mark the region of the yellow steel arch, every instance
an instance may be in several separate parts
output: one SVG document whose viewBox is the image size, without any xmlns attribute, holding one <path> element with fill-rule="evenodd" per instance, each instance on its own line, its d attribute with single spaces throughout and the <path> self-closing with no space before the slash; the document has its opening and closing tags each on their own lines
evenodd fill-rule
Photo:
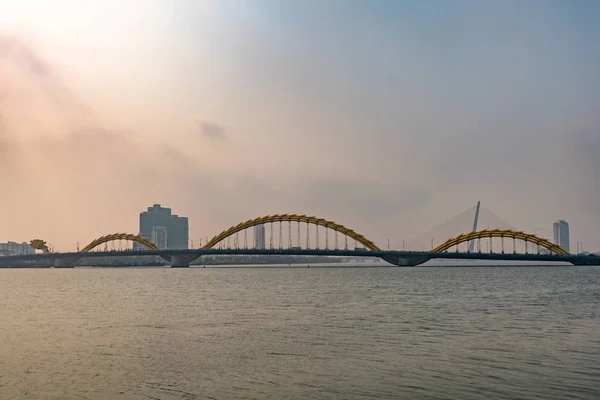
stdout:
<svg viewBox="0 0 600 400">
<path fill-rule="evenodd" d="M 135 242 L 145 246 L 151 249 L 158 249 L 158 247 L 152 242 L 142 237 L 136 235 L 123 233 L 116 233 L 103 236 L 96 239 L 91 242 L 80 251 L 84 252 L 88 252 L 100 245 L 112 241 L 121 240 L 125 240 Z"/>
<path fill-rule="evenodd" d="M 433 252 L 443 252 L 455 246 L 465 242 L 482 238 L 491 238 L 498 237 L 518 239 L 527 242 L 536 244 L 554 253 L 558 254 L 567 255 L 569 253 L 559 246 L 543 238 L 520 231 L 494 229 L 496 230 L 484 230 L 462 234 L 452 238 L 441 244 L 434 249 Z"/>
<path fill-rule="evenodd" d="M 211 248 L 221 241 L 234 234 L 248 228 L 263 224 L 275 222 L 290 222 L 307 223 L 325 227 L 341 233 L 357 241 L 370 250 L 381 250 L 374 243 L 355 231 L 335 222 L 312 216 L 293 214 L 279 214 L 260 217 L 243 222 L 228 229 L 213 237 L 210 241 L 205 244 L 202 248 Z"/>
</svg>

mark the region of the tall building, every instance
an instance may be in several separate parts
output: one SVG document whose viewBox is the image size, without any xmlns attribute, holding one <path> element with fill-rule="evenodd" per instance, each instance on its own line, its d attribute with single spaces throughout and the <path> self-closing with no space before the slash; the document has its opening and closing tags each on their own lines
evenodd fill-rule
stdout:
<svg viewBox="0 0 600 400">
<path fill-rule="evenodd" d="M 553 224 L 554 238 L 554 243 L 562 247 L 565 251 L 570 252 L 569 228 L 567 221 L 559 220 Z"/>
<path fill-rule="evenodd" d="M 150 241 L 156 244 L 158 248 L 163 249 L 168 249 L 168 232 L 167 227 L 163 226 L 153 226 L 151 230 Z"/>
<path fill-rule="evenodd" d="M 156 244 L 159 248 L 176 249 L 187 249 L 189 240 L 188 221 L 188 217 L 181 217 L 177 215 L 172 215 L 170 208 L 161 207 L 160 204 L 154 204 L 152 207 L 148 207 L 147 211 L 140 213 L 140 223 L 139 236 L 146 238 Z M 137 244 L 136 248 L 143 247 Z"/>
<path fill-rule="evenodd" d="M 6 243 L 0 243 L 0 255 L 18 255 L 35 254 L 35 250 L 30 244 L 25 242 L 21 243 L 13 242 L 10 241 Z"/>
<path fill-rule="evenodd" d="M 254 227 L 254 248 L 257 249 L 265 249 L 265 228 L 264 224 L 262 224 Z"/>
</svg>

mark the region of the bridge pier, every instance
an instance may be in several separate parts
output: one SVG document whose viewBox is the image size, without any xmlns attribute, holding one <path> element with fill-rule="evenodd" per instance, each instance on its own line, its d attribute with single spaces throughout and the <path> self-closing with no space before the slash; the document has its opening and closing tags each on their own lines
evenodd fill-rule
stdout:
<svg viewBox="0 0 600 400">
<path fill-rule="evenodd" d="M 391 264 L 401 267 L 410 267 L 419 265 L 424 263 L 430 260 L 430 257 L 402 257 L 390 255 L 380 257 L 385 261 Z"/>
<path fill-rule="evenodd" d="M 189 263 L 189 256 L 183 255 L 173 255 L 169 258 L 171 258 L 171 268 L 186 268 L 190 266 Z"/>
</svg>

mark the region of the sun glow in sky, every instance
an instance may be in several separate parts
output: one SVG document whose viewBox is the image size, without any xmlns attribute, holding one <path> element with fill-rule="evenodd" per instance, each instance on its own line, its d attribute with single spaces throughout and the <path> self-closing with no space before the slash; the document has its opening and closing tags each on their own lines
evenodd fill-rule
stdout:
<svg viewBox="0 0 600 400">
<path fill-rule="evenodd" d="M 526 2 L 339 0 L 246 1 L 230 0 L 68 1 L 0 0 L 0 69 L 0 138 L 0 168 L 11 171 L 4 187 L 13 194 L 2 199 L 2 208 L 15 210 L 0 228 L 0 241 L 42 237 L 63 250 L 112 231 L 137 232 L 137 214 L 154 202 L 170 206 L 179 214 L 189 216 L 191 237 L 209 236 L 241 220 L 277 212 L 306 213 L 330 218 L 352 227 L 381 244 L 389 238 L 399 243 L 426 231 L 479 201 L 518 229 L 550 228 L 556 218 L 571 222 L 573 241 L 581 240 L 600 249 L 600 191 L 594 183 L 600 170 L 597 155 L 600 151 L 600 88 L 599 7 L 597 2 L 530 1 Z"/>
</svg>

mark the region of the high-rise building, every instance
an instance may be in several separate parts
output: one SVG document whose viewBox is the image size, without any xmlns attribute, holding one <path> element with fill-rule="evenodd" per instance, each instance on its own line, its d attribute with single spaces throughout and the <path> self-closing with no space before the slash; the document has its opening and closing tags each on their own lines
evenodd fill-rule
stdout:
<svg viewBox="0 0 600 400">
<path fill-rule="evenodd" d="M 159 248 L 176 249 L 187 249 L 189 239 L 188 222 L 188 218 L 176 215 L 172 215 L 170 208 L 161 207 L 160 204 L 155 204 L 151 207 L 148 207 L 147 211 L 140 213 L 140 221 L 139 236 L 146 238 L 156 244 Z M 136 244 L 135 249 L 141 246 Z"/>
<path fill-rule="evenodd" d="M 24 242 L 20 243 L 10 241 L 5 243 L 0 243 L 0 255 L 18 255 L 35 254 L 35 249 L 28 243 Z"/>
<path fill-rule="evenodd" d="M 168 232 L 167 227 L 163 226 L 154 226 L 151 230 L 150 240 L 157 245 L 158 248 L 163 249 L 168 249 Z"/>
<path fill-rule="evenodd" d="M 559 220 L 553 224 L 554 238 L 554 243 L 562 247 L 565 251 L 570 252 L 569 228 L 567 221 Z"/>
<path fill-rule="evenodd" d="M 262 224 L 254 227 L 254 248 L 257 249 L 265 249 L 265 228 L 264 224 Z"/>
<path fill-rule="evenodd" d="M 189 238 L 188 217 L 181 217 L 177 215 L 172 215 L 171 222 L 168 226 L 168 234 L 169 236 L 168 241 L 169 245 L 168 248 L 173 249 L 188 249 L 189 245 Z"/>
</svg>

